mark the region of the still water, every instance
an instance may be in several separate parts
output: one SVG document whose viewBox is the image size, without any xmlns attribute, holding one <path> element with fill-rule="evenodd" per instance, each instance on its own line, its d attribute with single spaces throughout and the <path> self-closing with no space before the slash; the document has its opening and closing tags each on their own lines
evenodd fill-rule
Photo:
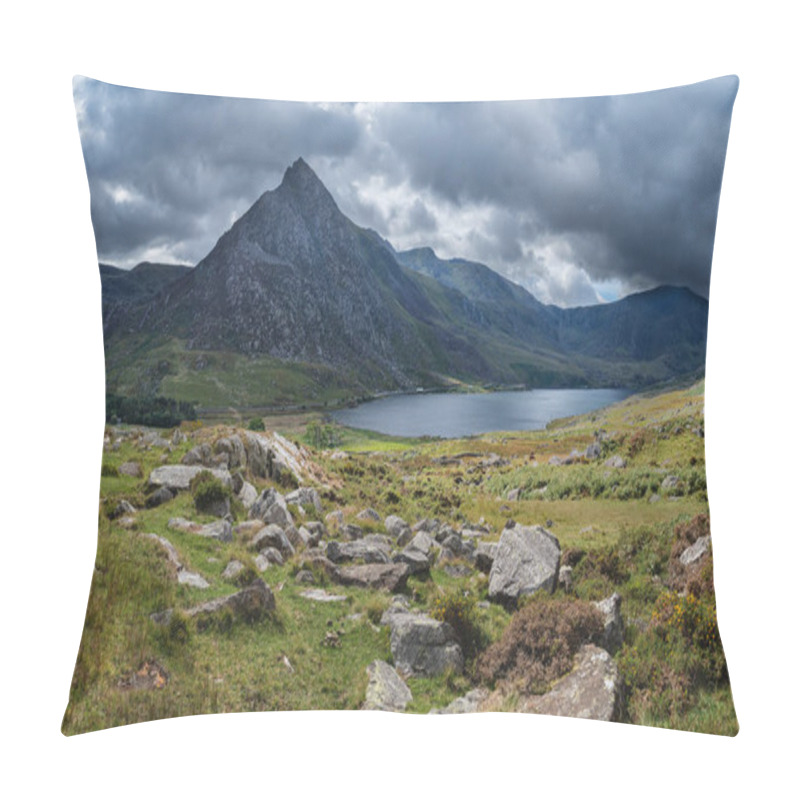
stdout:
<svg viewBox="0 0 800 800">
<path fill-rule="evenodd" d="M 350 427 L 366 429 L 397 436 L 419 436 L 428 435 L 448 438 L 459 437 L 494 431 L 531 430 L 544 428 L 553 419 L 586 413 L 620 401 L 630 395 L 631 391 L 624 389 L 536 389 L 524 391 L 510 391 L 479 394 L 442 393 L 399 395 L 372 400 L 356 407 L 336 411 L 331 414 L 339 422 Z"/>
</svg>

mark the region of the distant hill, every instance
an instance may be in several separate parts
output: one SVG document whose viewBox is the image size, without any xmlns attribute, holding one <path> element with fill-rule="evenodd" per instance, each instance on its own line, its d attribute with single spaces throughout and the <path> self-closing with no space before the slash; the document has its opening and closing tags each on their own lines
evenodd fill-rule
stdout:
<svg viewBox="0 0 800 800">
<path fill-rule="evenodd" d="M 128 273 L 101 264 L 109 388 L 121 394 L 142 383 L 181 399 L 247 405 L 274 402 L 325 400 L 335 385 L 337 398 L 378 391 L 441 386 L 455 382 L 539 386 L 644 385 L 703 367 L 707 302 L 687 290 L 664 287 L 609 304 L 577 309 L 562 309 L 542 304 L 524 289 L 477 262 L 438 259 L 430 247 L 398 253 L 374 231 L 361 228 L 346 217 L 312 169 L 301 158 L 287 170 L 279 187 L 262 195 L 195 268 L 143 264 Z"/>
</svg>

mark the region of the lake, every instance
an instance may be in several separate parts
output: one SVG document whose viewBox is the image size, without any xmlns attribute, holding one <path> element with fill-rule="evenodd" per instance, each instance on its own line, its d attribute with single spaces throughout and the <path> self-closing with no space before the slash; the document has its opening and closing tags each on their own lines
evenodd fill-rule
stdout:
<svg viewBox="0 0 800 800">
<path fill-rule="evenodd" d="M 628 397 L 632 392 L 625 389 L 535 389 L 524 391 L 506 391 L 476 394 L 450 393 L 423 393 L 391 396 L 366 402 L 356 407 L 332 412 L 332 416 L 340 423 L 350 427 L 365 429 L 398 436 L 433 436 L 453 438 L 494 431 L 531 430 L 542 429 L 553 419 L 582 414 L 610 405 Z"/>
</svg>

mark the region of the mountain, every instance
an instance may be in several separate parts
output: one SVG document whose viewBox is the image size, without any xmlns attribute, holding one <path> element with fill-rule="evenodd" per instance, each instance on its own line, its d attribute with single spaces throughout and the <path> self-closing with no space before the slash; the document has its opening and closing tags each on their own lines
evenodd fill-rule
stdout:
<svg viewBox="0 0 800 800">
<path fill-rule="evenodd" d="M 105 308 L 107 295 L 114 314 L 104 315 L 109 388 L 120 393 L 142 384 L 179 398 L 250 406 L 279 398 L 284 402 L 335 396 L 344 397 L 384 390 L 446 385 L 454 381 L 537 386 L 640 385 L 699 368 L 704 360 L 706 302 L 685 290 L 656 290 L 611 304 L 582 309 L 561 309 L 540 303 L 530 293 L 481 264 L 458 259 L 443 262 L 429 247 L 399 253 L 375 232 L 356 225 L 341 212 L 332 196 L 310 167 L 301 158 L 288 168 L 279 187 L 262 195 L 192 270 L 142 264 L 126 276 L 101 265 Z"/>
</svg>

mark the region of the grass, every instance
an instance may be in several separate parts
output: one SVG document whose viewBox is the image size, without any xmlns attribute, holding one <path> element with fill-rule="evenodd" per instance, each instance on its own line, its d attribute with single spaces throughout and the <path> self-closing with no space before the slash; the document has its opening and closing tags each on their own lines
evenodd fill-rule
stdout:
<svg viewBox="0 0 800 800">
<path fill-rule="evenodd" d="M 388 594 L 330 584 L 326 588 L 348 598 L 340 603 L 317 603 L 299 595 L 305 587 L 294 581 L 302 556 L 262 573 L 276 596 L 276 612 L 263 622 L 197 631 L 191 621 L 173 630 L 156 625 L 148 615 L 166 608 L 185 609 L 203 601 L 240 590 L 238 582 L 221 577 L 227 563 L 235 558 L 252 568 L 254 554 L 240 538 L 224 543 L 168 528 L 169 519 L 178 515 L 206 523 L 214 518 L 197 512 L 189 492 L 153 509 L 143 508 L 147 474 L 162 462 L 177 463 L 190 447 L 228 432 L 227 426 L 186 426 L 190 439 L 167 449 L 146 447 L 133 435 L 104 452 L 97 561 L 64 731 L 73 733 L 177 715 L 231 711 L 360 707 L 365 697 L 367 665 L 376 658 L 392 662 L 388 630 L 377 625 L 390 600 Z M 367 532 L 383 532 L 383 524 L 355 520 L 366 506 L 413 522 L 428 516 L 456 526 L 482 524 L 491 529 L 486 539 L 497 539 L 508 519 L 547 526 L 559 539 L 563 551 L 579 555 L 573 571 L 576 598 L 592 600 L 620 592 L 631 644 L 636 640 L 663 593 L 674 526 L 708 510 L 704 481 L 703 396 L 696 386 L 673 392 L 630 398 L 610 408 L 552 423 L 546 431 L 496 433 L 462 440 L 404 439 L 335 426 L 336 448 L 348 452 L 348 459 L 332 460 L 325 451 L 310 449 L 324 473 L 323 514 L 338 508 Z M 428 574 L 411 576 L 406 591 L 411 607 L 430 613 L 444 597 L 467 593 L 482 649 L 501 638 L 513 614 L 487 601 L 488 579 L 478 571 L 458 578 L 437 566 Z M 736 719 L 728 686 L 698 684 L 676 714 L 644 702 L 627 713 L 626 721 L 728 734 L 736 733 Z M 407 710 L 417 714 L 444 706 L 476 685 L 475 659 L 469 659 L 464 674 L 407 680 L 414 698 Z M 120 691 L 118 681 L 149 660 L 156 660 L 169 674 L 168 686 L 157 690 Z M 212 584 L 204 590 L 178 584 L 161 545 L 138 534 L 146 532 L 164 536 L 174 545 L 184 566 Z M 302 442 L 311 423 L 323 420 L 319 411 L 265 416 L 265 426 Z M 604 452 L 600 461 L 552 467 L 548 459 L 585 449 L 600 433 Z M 107 518 L 122 498 L 139 508 L 133 530 Z M 140 463 L 142 478 L 121 475 L 119 467 L 130 460 Z M 626 458 L 626 469 L 611 469 L 603 463 L 612 454 Z M 244 410 L 225 419 L 244 427 L 254 414 Z M 339 647 L 327 647 L 322 642 L 329 631 L 337 632 Z M 660 488 L 667 474 L 679 478 L 677 489 Z M 508 490 L 521 488 L 521 500 L 507 501 Z M 492 453 L 504 459 L 499 466 L 483 464 Z M 259 491 L 270 482 L 253 480 Z M 317 569 L 318 583 L 329 583 Z"/>
</svg>

